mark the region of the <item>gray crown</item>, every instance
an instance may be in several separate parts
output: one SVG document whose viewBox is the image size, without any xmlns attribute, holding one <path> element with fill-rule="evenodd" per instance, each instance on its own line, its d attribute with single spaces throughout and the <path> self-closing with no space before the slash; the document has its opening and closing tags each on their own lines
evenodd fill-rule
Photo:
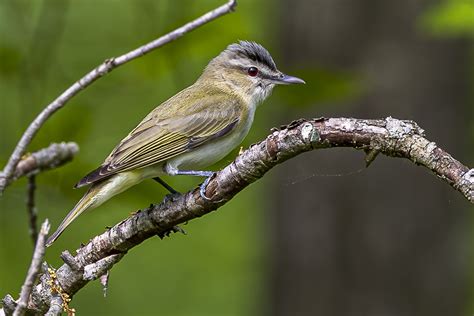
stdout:
<svg viewBox="0 0 474 316">
<path fill-rule="evenodd" d="M 261 45 L 254 42 L 246 41 L 239 41 L 239 44 L 235 43 L 228 46 L 227 49 L 229 51 L 239 55 L 244 56 L 252 60 L 260 63 L 266 65 L 270 69 L 275 71 L 277 70 L 276 65 L 271 56 L 269 52 Z"/>
</svg>

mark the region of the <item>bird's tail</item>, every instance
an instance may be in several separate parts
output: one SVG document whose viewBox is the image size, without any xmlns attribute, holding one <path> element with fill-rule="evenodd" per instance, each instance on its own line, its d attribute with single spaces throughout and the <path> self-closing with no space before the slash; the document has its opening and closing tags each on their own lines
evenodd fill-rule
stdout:
<svg viewBox="0 0 474 316">
<path fill-rule="evenodd" d="M 93 206 L 96 194 L 98 190 L 94 184 L 79 201 L 63 220 L 57 229 L 48 239 L 46 243 L 46 247 L 49 247 L 62 233 L 77 217 L 85 211 Z"/>
<path fill-rule="evenodd" d="M 63 220 L 56 231 L 49 237 L 45 245 L 49 247 L 76 218 L 86 210 L 95 208 L 97 207 L 112 197 L 122 192 L 141 181 L 143 178 L 142 173 L 130 171 L 115 175 L 108 179 L 93 184 L 81 199 Z"/>
</svg>

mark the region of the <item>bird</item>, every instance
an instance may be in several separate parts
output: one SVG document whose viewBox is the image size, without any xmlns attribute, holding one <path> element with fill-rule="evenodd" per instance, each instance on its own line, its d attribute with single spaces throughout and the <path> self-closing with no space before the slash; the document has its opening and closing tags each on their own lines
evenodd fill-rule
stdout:
<svg viewBox="0 0 474 316">
<path fill-rule="evenodd" d="M 205 188 L 214 171 L 201 171 L 222 159 L 241 143 L 251 128 L 257 106 L 270 95 L 275 85 L 286 84 L 305 84 L 303 79 L 287 75 L 279 71 L 270 53 L 260 44 L 250 41 L 240 41 L 229 45 L 216 57 L 211 60 L 195 83 L 179 92 L 152 110 L 111 152 L 102 165 L 85 176 L 76 184 L 75 188 L 90 186 L 87 191 L 63 220 L 57 229 L 47 240 L 46 246 L 50 246 L 77 217 L 85 211 L 96 208 L 114 196 L 147 179 L 155 179 L 172 193 L 178 193 L 159 177 L 166 175 L 186 175 L 207 177 L 200 190 L 201 196 L 206 199 Z"/>
</svg>

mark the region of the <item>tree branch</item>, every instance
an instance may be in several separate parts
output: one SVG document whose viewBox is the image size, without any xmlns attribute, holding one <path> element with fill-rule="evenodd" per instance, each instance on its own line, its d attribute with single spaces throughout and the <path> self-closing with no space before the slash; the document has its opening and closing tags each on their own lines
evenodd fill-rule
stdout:
<svg viewBox="0 0 474 316">
<path fill-rule="evenodd" d="M 48 220 L 46 219 L 43 224 L 38 235 L 36 244 L 32 260 L 27 276 L 23 285 L 21 289 L 20 297 L 14 312 L 13 315 L 16 316 L 20 316 L 25 314 L 28 303 L 33 286 L 38 276 L 45 252 L 45 245 L 46 237 L 49 231 L 50 227 Z"/>
<path fill-rule="evenodd" d="M 48 118 L 61 108 L 73 97 L 88 86 L 114 69 L 132 60 L 142 56 L 156 49 L 213 20 L 217 18 L 233 11 L 237 5 L 236 0 L 229 0 L 227 3 L 207 13 L 177 29 L 163 36 L 136 49 L 118 57 L 113 57 L 108 59 L 77 81 L 52 102 L 44 108 L 44 109 L 32 122 L 22 136 L 3 171 L 0 174 L 0 195 L 13 178 L 15 169 L 30 142 Z"/>
<path fill-rule="evenodd" d="M 30 237 L 32 240 L 34 246 L 37 241 L 38 234 L 37 225 L 37 210 L 35 204 L 36 179 L 36 175 L 33 174 L 28 177 L 28 184 L 27 203 L 26 203 L 29 221 L 29 231 Z"/>
<path fill-rule="evenodd" d="M 423 130 L 414 122 L 394 119 L 389 117 L 383 120 L 364 120 L 349 118 L 325 118 L 295 121 L 279 130 L 275 129 L 266 139 L 252 146 L 239 155 L 234 161 L 214 176 L 207 186 L 207 193 L 210 201 L 204 200 L 199 193 L 199 188 L 182 195 L 168 196 L 161 204 L 152 206 L 129 217 L 102 234 L 93 238 L 87 245 L 79 249 L 75 257 L 65 251 L 62 256 L 64 263 L 55 274 L 62 291 L 72 296 L 90 281 L 99 277 L 111 268 L 131 249 L 147 239 L 156 235 L 161 236 L 174 229 L 176 225 L 204 215 L 219 208 L 247 186 L 260 178 L 273 167 L 301 153 L 317 149 L 336 147 L 349 147 L 366 150 L 372 158 L 376 156 L 373 152 L 379 152 L 388 156 L 407 158 L 416 164 L 424 166 L 464 195 L 470 202 L 474 204 L 474 171 L 462 164 L 436 145 L 425 138 Z M 30 299 L 30 305 L 33 310 L 41 312 L 48 310 L 52 297 L 48 276 L 43 275 L 38 285 L 34 289 Z M 3 301 L 9 301 L 7 296 Z"/>
<path fill-rule="evenodd" d="M 48 310 L 45 315 L 46 316 L 54 316 L 61 315 L 63 310 L 63 302 L 60 295 L 54 295 L 52 298 L 50 306 Z"/>
<path fill-rule="evenodd" d="M 33 153 L 23 156 L 16 167 L 12 177 L 6 183 L 7 186 L 20 177 L 34 175 L 43 171 L 56 168 L 72 160 L 74 156 L 78 153 L 79 149 L 78 145 L 72 141 L 67 143 L 63 142 L 58 144 L 54 143 L 47 147 Z"/>
</svg>

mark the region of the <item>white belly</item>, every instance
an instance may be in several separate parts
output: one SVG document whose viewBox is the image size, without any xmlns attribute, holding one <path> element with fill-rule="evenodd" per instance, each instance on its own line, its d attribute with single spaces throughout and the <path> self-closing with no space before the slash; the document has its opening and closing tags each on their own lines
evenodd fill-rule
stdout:
<svg viewBox="0 0 474 316">
<path fill-rule="evenodd" d="M 219 139 L 213 140 L 187 153 L 182 154 L 167 161 L 167 164 L 176 169 L 187 170 L 200 170 L 209 166 L 217 162 L 222 159 L 240 144 L 248 133 L 253 121 L 254 111 L 251 111 L 246 121 L 227 135 Z"/>
</svg>

